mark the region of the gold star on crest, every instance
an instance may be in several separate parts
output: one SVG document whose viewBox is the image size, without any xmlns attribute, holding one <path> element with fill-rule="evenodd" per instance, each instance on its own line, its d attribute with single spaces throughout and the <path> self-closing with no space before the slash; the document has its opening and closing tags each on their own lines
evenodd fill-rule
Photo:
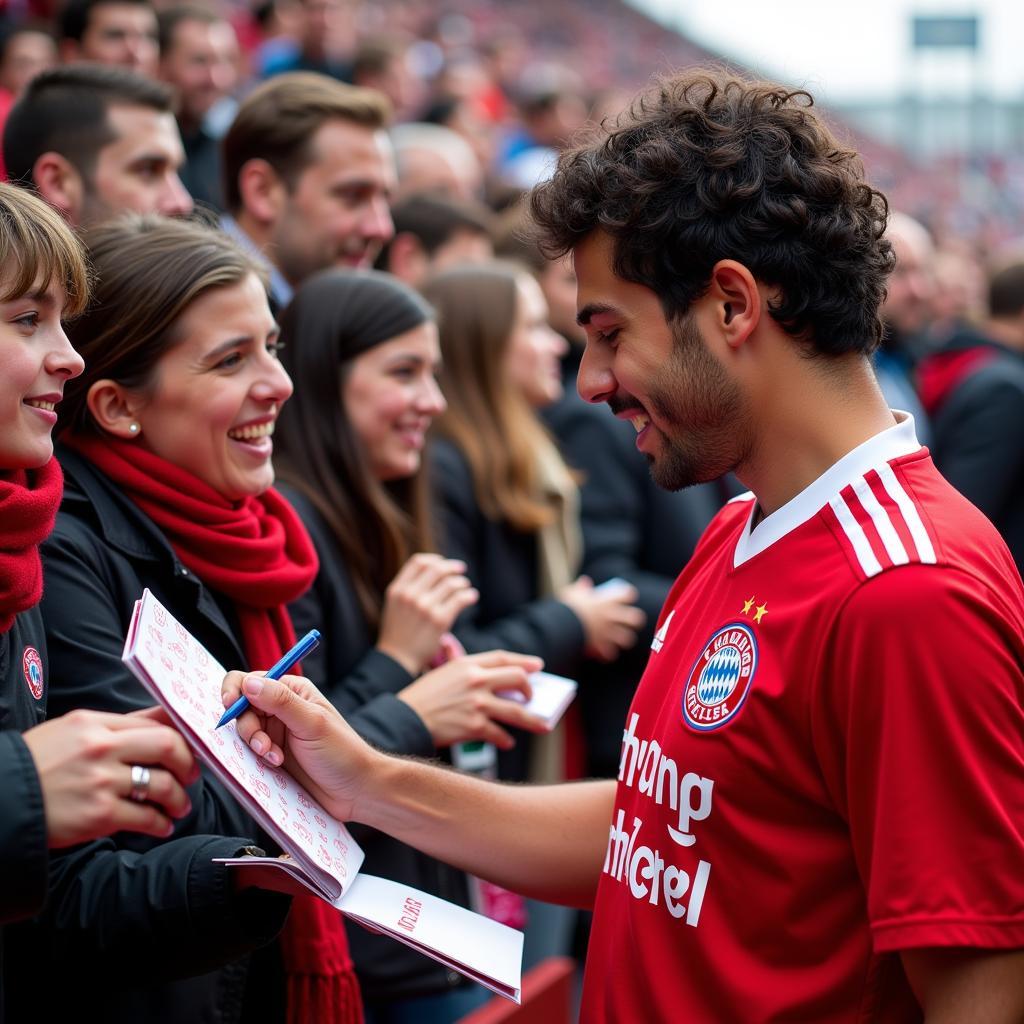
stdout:
<svg viewBox="0 0 1024 1024">
<path fill-rule="evenodd" d="M 754 606 L 757 600 L 753 597 L 744 602 L 743 609 L 743 614 L 750 614 L 751 610 Z"/>
<path fill-rule="evenodd" d="M 766 602 L 764 604 L 757 606 L 754 616 L 755 623 L 759 624 L 762 618 L 767 612 L 767 605 Z"/>
</svg>

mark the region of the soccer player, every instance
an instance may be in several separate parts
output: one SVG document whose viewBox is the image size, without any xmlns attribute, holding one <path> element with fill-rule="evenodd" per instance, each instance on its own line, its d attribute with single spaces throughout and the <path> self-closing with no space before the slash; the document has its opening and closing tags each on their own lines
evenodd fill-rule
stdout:
<svg viewBox="0 0 1024 1024">
<path fill-rule="evenodd" d="M 938 475 L 907 414 L 887 409 L 867 358 L 880 338 L 879 306 L 894 257 L 884 235 L 886 203 L 810 108 L 810 96 L 780 87 L 701 73 L 661 81 L 604 135 L 565 154 L 553 179 L 533 192 L 532 209 L 553 251 L 572 251 L 579 280 L 579 319 L 588 332 L 578 389 L 632 422 L 657 483 L 676 489 L 732 471 L 752 490 L 718 514 L 665 602 L 647 668 L 626 721 L 619 781 L 505 789 L 363 746 L 307 681 L 245 678 L 243 689 L 257 709 L 242 720 L 242 735 L 272 764 L 287 762 L 336 815 L 369 824 L 511 889 L 595 908 L 581 1014 L 585 1022 L 913 1021 L 1006 1024 L 1024 1019 L 1024 592 L 1005 546 L 989 522 Z M 231 675 L 224 696 L 236 696 L 243 677 Z"/>
</svg>

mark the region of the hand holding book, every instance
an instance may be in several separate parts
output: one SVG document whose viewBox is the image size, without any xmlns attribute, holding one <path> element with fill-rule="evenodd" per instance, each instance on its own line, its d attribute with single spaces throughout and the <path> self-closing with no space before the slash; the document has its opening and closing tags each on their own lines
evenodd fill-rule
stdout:
<svg viewBox="0 0 1024 1024">
<path fill-rule="evenodd" d="M 147 590 L 135 608 L 122 659 L 159 702 L 199 756 L 289 856 L 278 858 L 250 857 L 223 862 L 246 870 L 249 881 L 266 883 L 269 871 L 289 876 L 289 886 L 271 884 L 266 887 L 286 890 L 293 881 L 309 889 L 354 920 L 397 939 L 511 999 L 519 1001 L 523 934 L 405 885 L 359 873 L 364 854 L 339 818 L 355 817 L 355 779 L 366 777 L 383 756 L 367 746 L 307 680 L 287 675 L 279 682 L 239 673 L 228 676 L 229 687 L 244 679 L 245 695 L 258 700 L 262 711 L 251 708 L 219 730 L 215 726 L 226 704 L 240 696 L 236 688 L 226 703 L 220 695 L 226 671 Z M 250 745 L 255 741 L 264 756 L 257 756 Z"/>
</svg>

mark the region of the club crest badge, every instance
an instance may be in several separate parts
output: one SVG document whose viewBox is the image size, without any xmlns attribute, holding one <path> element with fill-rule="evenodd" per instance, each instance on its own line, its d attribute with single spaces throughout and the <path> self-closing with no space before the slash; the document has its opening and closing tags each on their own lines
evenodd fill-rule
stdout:
<svg viewBox="0 0 1024 1024">
<path fill-rule="evenodd" d="M 697 731 L 706 732 L 722 727 L 734 718 L 743 706 L 751 688 L 758 661 L 757 642 L 751 629 L 743 623 L 732 623 L 719 629 L 710 639 L 690 670 L 683 688 L 682 703 L 683 718 L 687 726 Z"/>
<path fill-rule="evenodd" d="M 31 693 L 36 700 L 41 700 L 43 693 L 43 667 L 40 655 L 36 648 L 28 645 L 23 652 L 22 666 L 25 679 Z"/>
</svg>

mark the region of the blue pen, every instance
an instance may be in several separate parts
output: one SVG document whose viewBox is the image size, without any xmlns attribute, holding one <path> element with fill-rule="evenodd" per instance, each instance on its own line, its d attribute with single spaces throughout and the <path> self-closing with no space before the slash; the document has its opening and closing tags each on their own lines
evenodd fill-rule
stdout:
<svg viewBox="0 0 1024 1024">
<path fill-rule="evenodd" d="M 320 641 L 321 635 L 318 630 L 312 629 L 300 640 L 276 663 L 266 673 L 266 678 L 273 679 L 278 679 L 283 675 L 294 665 L 317 647 Z M 243 695 L 236 700 L 224 713 L 217 724 L 218 729 L 236 718 L 249 707 L 249 700 Z"/>
</svg>

